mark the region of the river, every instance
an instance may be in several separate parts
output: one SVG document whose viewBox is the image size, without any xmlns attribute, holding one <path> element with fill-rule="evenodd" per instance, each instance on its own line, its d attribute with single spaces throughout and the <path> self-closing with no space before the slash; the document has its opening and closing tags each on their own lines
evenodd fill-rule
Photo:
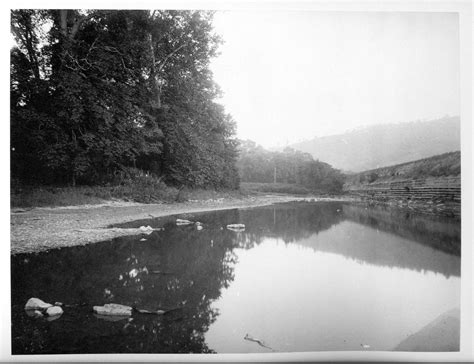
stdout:
<svg viewBox="0 0 474 364">
<path fill-rule="evenodd" d="M 459 349 L 459 321 L 455 314 L 444 315 L 460 310 L 460 224 L 458 220 L 430 217 L 399 211 L 340 202 L 303 202 L 175 216 L 131 222 L 119 227 L 149 226 L 164 229 L 137 236 L 123 237 L 99 243 L 32 254 L 12 255 L 12 349 L 14 354 L 65 353 L 232 353 L 344 350 L 395 350 L 450 351 Z M 98 316 L 92 312 L 92 306 L 106 303 L 119 303 L 146 310 L 173 309 L 170 313 L 159 316 L 136 313 L 130 318 Z M 29 318 L 23 307 L 31 296 L 53 303 L 59 301 L 67 305 L 59 318 Z M 176 226 L 176 217 L 202 222 L 200 230 L 194 225 Z M 225 226 L 234 223 L 245 223 L 245 232 L 230 231 Z"/>
</svg>

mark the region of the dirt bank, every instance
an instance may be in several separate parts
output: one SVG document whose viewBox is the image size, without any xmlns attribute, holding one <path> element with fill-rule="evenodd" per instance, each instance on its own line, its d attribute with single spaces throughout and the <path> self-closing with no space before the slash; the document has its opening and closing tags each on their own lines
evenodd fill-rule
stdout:
<svg viewBox="0 0 474 364">
<path fill-rule="evenodd" d="M 120 202 L 113 202 L 100 205 L 89 205 L 51 208 L 36 208 L 29 210 L 11 209 L 11 254 L 36 252 L 56 248 L 87 244 L 107 240 L 120 236 L 137 234 L 138 232 L 125 229 L 106 229 L 110 225 L 130 221 L 176 214 L 225 209 L 260 206 L 282 202 L 310 200 L 328 200 L 328 198 L 267 195 L 263 196 L 256 196 L 239 199 L 225 199 L 201 201 L 194 201 L 172 204 L 144 204 Z"/>
<path fill-rule="evenodd" d="M 460 311 L 458 307 L 444 313 L 427 325 L 401 342 L 394 350 L 396 351 L 417 352 L 444 352 L 459 351 L 460 343 Z"/>
</svg>

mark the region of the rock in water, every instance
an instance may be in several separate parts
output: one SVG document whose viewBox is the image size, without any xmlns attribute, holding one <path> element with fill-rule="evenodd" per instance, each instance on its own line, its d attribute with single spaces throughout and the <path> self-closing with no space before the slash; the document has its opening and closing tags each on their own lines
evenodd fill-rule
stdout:
<svg viewBox="0 0 474 364">
<path fill-rule="evenodd" d="M 150 233 L 154 230 L 153 229 L 152 227 L 148 225 L 149 226 L 141 226 L 138 228 L 142 231 L 140 232 L 146 233 Z"/>
<path fill-rule="evenodd" d="M 45 310 L 53 306 L 52 304 L 46 303 L 43 301 L 37 298 L 30 298 L 26 304 L 25 306 L 25 310 Z"/>
<path fill-rule="evenodd" d="M 241 231 L 245 231 L 245 225 L 243 224 L 229 224 L 228 226 L 227 224 L 227 229 L 230 230 L 239 232 Z"/>
<path fill-rule="evenodd" d="M 39 310 L 26 310 L 26 314 L 30 317 L 36 318 L 40 318 L 44 316 Z"/>
<path fill-rule="evenodd" d="M 226 226 L 229 228 L 245 228 L 245 225 L 243 224 L 230 224 Z"/>
<path fill-rule="evenodd" d="M 46 311 L 46 314 L 49 316 L 54 316 L 61 315 L 63 312 L 62 308 L 57 306 L 51 306 L 53 307 L 49 307 Z"/>
<path fill-rule="evenodd" d="M 198 230 L 202 230 L 203 228 L 203 226 L 201 225 L 197 225 L 196 228 Z"/>
<path fill-rule="evenodd" d="M 93 308 L 94 312 L 100 315 L 113 316 L 131 316 L 132 312 L 132 307 L 127 306 L 118 304 L 110 303 L 112 304 L 106 304 L 103 306 L 94 306 Z"/>
<path fill-rule="evenodd" d="M 178 226 L 182 225 L 186 225 L 193 224 L 193 222 L 188 220 L 182 219 L 178 219 L 177 218 L 176 223 Z"/>
</svg>

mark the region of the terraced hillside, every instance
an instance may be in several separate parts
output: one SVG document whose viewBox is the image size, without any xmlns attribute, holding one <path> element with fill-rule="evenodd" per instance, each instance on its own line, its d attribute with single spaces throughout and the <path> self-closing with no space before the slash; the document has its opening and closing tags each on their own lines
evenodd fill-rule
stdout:
<svg viewBox="0 0 474 364">
<path fill-rule="evenodd" d="M 407 163 L 370 170 L 349 176 L 343 188 L 346 193 L 379 201 L 388 201 L 397 202 L 401 204 L 416 205 L 416 203 L 423 203 L 423 208 L 428 212 L 444 212 L 459 215 L 461 198 L 461 168 L 460 151 L 439 155 Z"/>
</svg>

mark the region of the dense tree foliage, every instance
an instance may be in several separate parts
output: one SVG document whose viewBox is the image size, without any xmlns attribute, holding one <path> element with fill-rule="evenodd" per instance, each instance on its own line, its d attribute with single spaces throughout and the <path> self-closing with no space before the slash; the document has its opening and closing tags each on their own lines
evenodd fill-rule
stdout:
<svg viewBox="0 0 474 364">
<path fill-rule="evenodd" d="M 151 172 L 172 184 L 208 187 L 238 187 L 238 176 L 235 164 L 237 156 L 237 144 L 233 138 L 234 123 L 221 106 L 214 101 L 219 92 L 209 69 L 209 62 L 216 54 L 220 39 L 212 33 L 212 13 L 199 11 L 33 10 L 13 10 L 11 14 L 11 29 L 17 44 L 11 51 L 11 119 L 12 175 L 22 181 L 40 183 L 102 183 L 133 168 L 139 168 Z"/>
<path fill-rule="evenodd" d="M 310 189 L 326 192 L 340 192 L 344 182 L 344 178 L 343 174 L 326 163 L 314 160 L 310 154 L 298 151 L 288 148 L 281 152 L 272 152 L 265 149 L 251 141 L 243 141 L 240 145 L 240 157 L 237 163 L 241 180 L 242 182 L 283 183 L 296 184 L 301 185 Z"/>
</svg>

